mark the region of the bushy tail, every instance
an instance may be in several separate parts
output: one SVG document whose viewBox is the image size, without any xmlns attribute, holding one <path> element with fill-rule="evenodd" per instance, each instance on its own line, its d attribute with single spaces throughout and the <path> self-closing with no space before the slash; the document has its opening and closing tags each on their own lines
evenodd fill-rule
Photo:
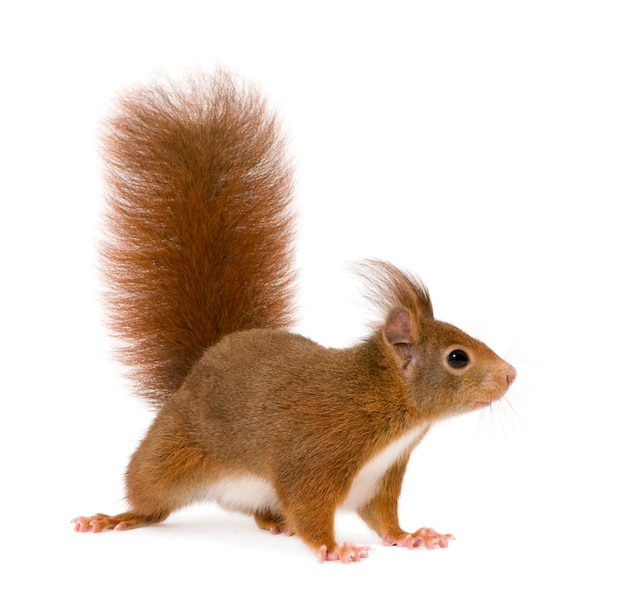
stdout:
<svg viewBox="0 0 626 605">
<path fill-rule="evenodd" d="M 293 279 L 291 261 L 293 220 L 290 208 L 292 193 L 292 169 L 284 154 L 284 143 L 275 118 L 258 92 L 221 71 L 213 75 L 199 74 L 179 82 L 166 82 L 132 90 L 120 98 L 116 112 L 106 125 L 104 142 L 107 195 L 106 236 L 102 254 L 112 330 L 122 339 L 121 356 L 139 393 L 156 405 L 178 388 L 204 349 L 232 331 L 263 327 L 282 328 L 291 324 Z"/>
</svg>

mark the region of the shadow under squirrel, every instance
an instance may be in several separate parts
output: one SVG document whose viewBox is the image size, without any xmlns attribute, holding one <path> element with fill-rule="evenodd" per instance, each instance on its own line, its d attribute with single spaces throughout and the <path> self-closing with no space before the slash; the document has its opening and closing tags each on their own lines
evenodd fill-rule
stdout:
<svg viewBox="0 0 626 605">
<path fill-rule="evenodd" d="M 435 421 L 483 407 L 502 397 L 516 378 L 515 369 L 480 342 L 451 325 L 435 320 L 428 292 L 419 280 L 380 260 L 363 263 L 360 270 L 382 315 L 379 328 L 351 349 L 330 349 L 286 330 L 292 320 L 292 172 L 276 117 L 256 90 L 223 71 L 175 82 L 167 81 L 129 91 L 119 99 L 117 109 L 105 128 L 107 202 L 106 239 L 102 253 L 112 330 L 126 342 L 120 353 L 141 393 L 159 412 L 126 468 L 127 512 L 112 516 L 101 514 L 73 519 L 77 531 L 125 530 L 163 521 L 172 512 L 196 501 L 213 500 L 223 507 L 253 515 L 260 528 L 297 535 L 317 552 L 319 560 L 357 561 L 368 555 L 368 548 L 335 541 L 334 518 L 338 507 L 356 511 L 387 545 L 445 547 L 451 537 L 425 527 L 410 534 L 399 526 L 397 506 L 408 457 Z"/>
</svg>

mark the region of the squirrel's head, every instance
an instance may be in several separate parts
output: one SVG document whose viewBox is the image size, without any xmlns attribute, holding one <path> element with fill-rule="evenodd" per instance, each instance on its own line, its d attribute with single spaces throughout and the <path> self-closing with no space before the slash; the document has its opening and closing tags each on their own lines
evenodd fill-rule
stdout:
<svg viewBox="0 0 626 605">
<path fill-rule="evenodd" d="M 451 325 L 434 319 L 432 305 L 428 291 L 421 281 L 389 264 L 379 261 L 369 261 L 360 266 L 359 272 L 369 286 L 369 298 L 387 315 L 381 330 L 384 345 L 404 379 L 415 402 L 425 411 L 430 411 L 434 418 L 460 414 L 485 406 L 501 398 L 515 379 L 517 371 L 484 344 Z"/>
<path fill-rule="evenodd" d="M 462 414 L 488 405 L 502 397 L 516 378 L 516 370 L 485 345 L 452 325 L 429 318 L 417 317 L 406 308 L 397 306 L 388 315 L 382 330 L 383 340 L 406 383 L 416 404 L 438 417 Z"/>
</svg>

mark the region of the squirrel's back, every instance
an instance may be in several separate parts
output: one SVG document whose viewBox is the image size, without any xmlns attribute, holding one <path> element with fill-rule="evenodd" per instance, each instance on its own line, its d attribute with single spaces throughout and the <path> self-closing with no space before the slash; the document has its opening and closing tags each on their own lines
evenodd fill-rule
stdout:
<svg viewBox="0 0 626 605">
<path fill-rule="evenodd" d="M 178 388 L 203 351 L 228 333 L 251 328 L 285 328 L 291 324 L 293 278 L 291 261 L 293 220 L 290 208 L 292 193 L 292 170 L 275 117 L 257 91 L 237 82 L 224 71 L 210 76 L 198 74 L 182 82 L 163 82 L 129 91 L 120 98 L 115 113 L 106 125 L 104 142 L 107 194 L 106 237 L 102 251 L 112 329 L 123 341 L 121 354 L 138 391 L 156 405 Z"/>
</svg>

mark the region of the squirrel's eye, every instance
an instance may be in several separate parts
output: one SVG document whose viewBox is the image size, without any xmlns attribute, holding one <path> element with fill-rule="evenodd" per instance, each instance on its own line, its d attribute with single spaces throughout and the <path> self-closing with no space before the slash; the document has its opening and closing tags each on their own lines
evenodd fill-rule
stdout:
<svg viewBox="0 0 626 605">
<path fill-rule="evenodd" d="M 449 353 L 447 358 L 447 362 L 449 366 L 455 369 L 461 369 L 467 366 L 470 361 L 469 355 L 464 351 L 460 349 L 455 349 Z"/>
</svg>

